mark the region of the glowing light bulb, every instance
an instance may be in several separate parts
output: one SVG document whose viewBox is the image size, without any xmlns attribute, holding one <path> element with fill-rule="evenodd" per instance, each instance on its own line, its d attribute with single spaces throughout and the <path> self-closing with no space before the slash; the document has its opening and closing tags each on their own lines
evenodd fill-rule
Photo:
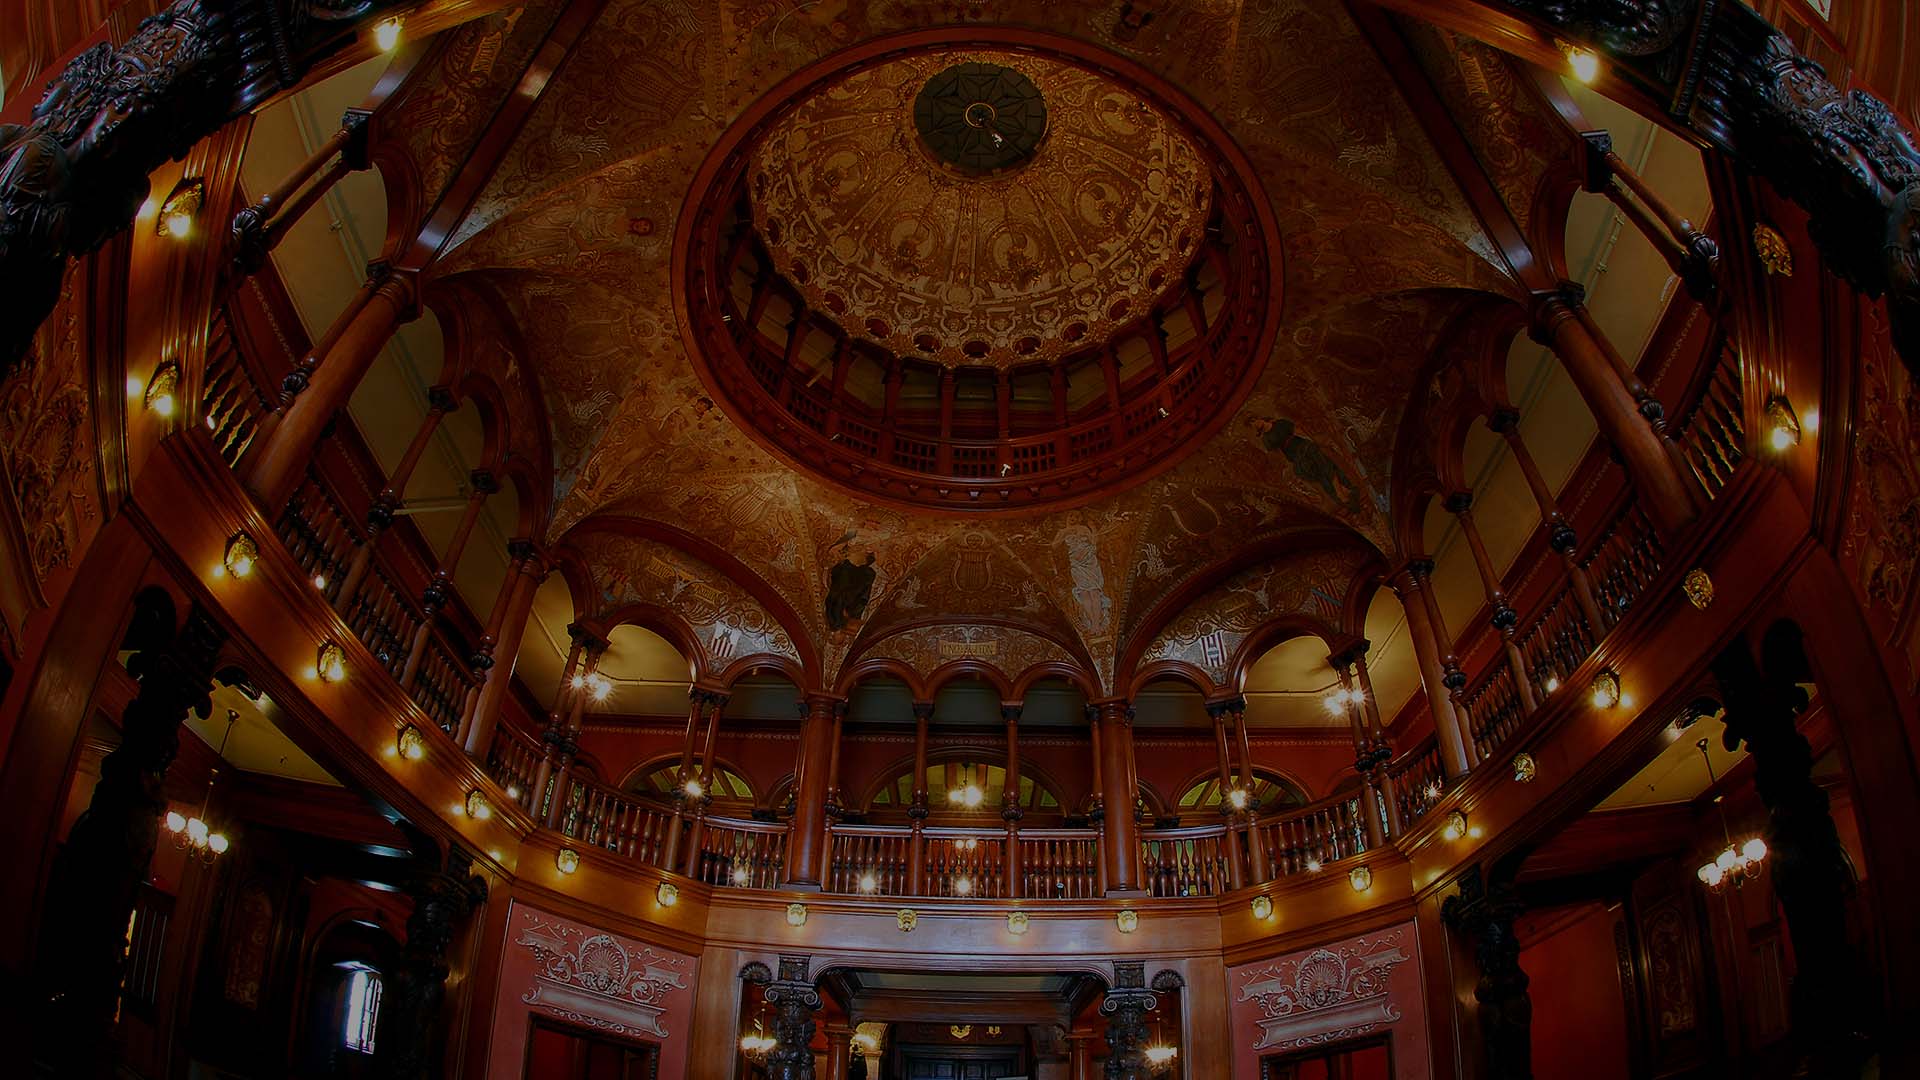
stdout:
<svg viewBox="0 0 1920 1080">
<path fill-rule="evenodd" d="M 745 865 L 737 865 L 732 868 L 730 878 L 733 884 L 743 886 L 747 884 L 750 878 L 750 873 L 748 869 Z"/>
<path fill-rule="evenodd" d="M 1235 788 L 1229 792 L 1228 800 L 1232 807 L 1237 810 L 1246 808 L 1249 796 L 1245 789 Z"/>
<path fill-rule="evenodd" d="M 166 215 L 163 220 L 163 225 L 166 235 L 177 240 L 183 240 L 189 237 L 192 231 L 193 221 L 191 214 L 177 210 Z"/>
<path fill-rule="evenodd" d="M 876 876 L 872 871 L 862 873 L 858 881 L 858 888 L 861 893 L 871 894 L 877 891 L 878 885 Z"/>
<path fill-rule="evenodd" d="M 326 588 L 327 580 L 324 574 L 315 574 L 312 580 L 313 585 L 318 589 L 323 590 Z"/>
<path fill-rule="evenodd" d="M 1724 872 L 1732 869 L 1737 864 L 1737 856 L 1735 851 L 1732 847 L 1728 847 L 1719 854 L 1715 861 L 1717 866 Z"/>
<path fill-rule="evenodd" d="M 1584 84 L 1592 84 L 1600 75 L 1600 56 L 1591 49 L 1583 46 L 1566 45 L 1562 47 L 1571 72 L 1576 79 Z"/>
<path fill-rule="evenodd" d="M 174 833 L 179 833 L 185 829 L 187 822 L 185 817 L 176 811 L 169 811 L 166 816 L 165 823 L 168 830 Z"/>
<path fill-rule="evenodd" d="M 377 48 L 383 52 L 391 52 L 398 46 L 401 36 L 402 24 L 399 18 L 388 18 L 377 24 L 374 29 L 374 40 Z"/>
<path fill-rule="evenodd" d="M 962 896 L 967 896 L 971 894 L 973 886 L 971 878 L 966 876 L 961 876 L 954 881 L 953 886 L 956 894 Z"/>
<path fill-rule="evenodd" d="M 1309 857 L 1304 865 L 1309 872 L 1318 873 L 1322 868 L 1322 864 L 1318 857 Z"/>
<path fill-rule="evenodd" d="M 1756 862 L 1763 860 L 1767 855 L 1769 850 L 1764 840 L 1758 836 L 1747 840 L 1741 851 L 1749 861 Z"/>
<path fill-rule="evenodd" d="M 704 788 L 701 782 L 697 779 L 689 779 L 684 786 L 684 791 L 688 797 L 697 799 L 703 796 L 704 792 Z"/>
<path fill-rule="evenodd" d="M 186 831 L 189 838 L 196 846 L 204 846 L 207 842 L 209 834 L 208 826 L 200 818 L 189 818 L 186 824 Z"/>
<path fill-rule="evenodd" d="M 207 847 L 215 855 L 223 854 L 230 848 L 229 840 L 224 834 L 214 833 L 207 837 Z"/>
<path fill-rule="evenodd" d="M 1698 869 L 1697 874 L 1701 881 L 1710 887 L 1718 885 L 1724 879 L 1724 870 L 1715 862 L 1709 862 L 1704 864 Z"/>
</svg>

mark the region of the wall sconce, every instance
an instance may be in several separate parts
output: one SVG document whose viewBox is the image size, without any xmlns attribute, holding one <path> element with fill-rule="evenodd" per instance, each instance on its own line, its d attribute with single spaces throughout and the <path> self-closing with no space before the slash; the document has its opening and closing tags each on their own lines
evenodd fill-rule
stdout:
<svg viewBox="0 0 1920 1080">
<path fill-rule="evenodd" d="M 477 821 L 484 821 L 491 818 L 491 804 L 479 789 L 473 789 L 468 794 L 465 801 L 465 809 L 468 815 Z"/>
<path fill-rule="evenodd" d="M 1349 883 L 1355 892 L 1365 892 L 1370 889 L 1372 882 L 1372 874 L 1369 867 L 1363 864 L 1352 868 L 1349 873 Z"/>
<path fill-rule="evenodd" d="M 902 908 L 897 911 L 896 916 L 897 928 L 904 933 L 911 933 L 917 925 L 917 912 L 910 908 Z"/>
<path fill-rule="evenodd" d="M 1116 914 L 1116 922 L 1118 930 L 1122 933 L 1130 934 L 1138 930 L 1139 918 L 1137 912 L 1132 909 L 1123 909 Z"/>
<path fill-rule="evenodd" d="M 195 215 L 202 206 L 205 195 L 204 182 L 197 178 L 188 178 L 179 182 L 162 205 L 155 224 L 156 236 L 183 241 L 191 235 Z"/>
<path fill-rule="evenodd" d="M 669 908 L 676 905 L 679 895 L 678 887 L 670 882 L 663 881 L 657 886 L 656 897 L 659 906 Z"/>
<path fill-rule="evenodd" d="M 1600 72 L 1600 56 L 1590 48 L 1566 42 L 1559 42 L 1560 50 L 1567 60 L 1570 72 L 1580 83 L 1589 85 L 1596 81 Z"/>
<path fill-rule="evenodd" d="M 799 903 L 790 903 L 786 908 L 785 917 L 789 926 L 796 927 L 804 926 L 807 921 L 808 910 L 805 904 Z"/>
<path fill-rule="evenodd" d="M 556 852 L 555 861 L 556 867 L 561 873 L 570 875 L 576 872 L 579 866 L 580 858 L 579 852 L 571 848 L 561 848 Z"/>
<path fill-rule="evenodd" d="M 859 891 L 864 894 L 874 894 L 877 890 L 878 884 L 876 875 L 871 869 L 862 873 L 857 883 Z"/>
<path fill-rule="evenodd" d="M 402 27 L 402 21 L 396 17 L 390 17 L 378 23 L 374 28 L 374 40 L 377 48 L 382 52 L 392 52 L 400 42 Z"/>
<path fill-rule="evenodd" d="M 1255 918 L 1263 921 L 1271 919 L 1273 915 L 1273 903 L 1270 897 L 1265 895 L 1260 895 L 1252 898 L 1251 905 L 1252 912 Z"/>
<path fill-rule="evenodd" d="M 409 760 L 421 760 L 425 753 L 425 744 L 423 735 L 417 727 L 411 724 L 406 724 L 399 730 L 396 740 L 396 749 L 400 756 Z"/>
<path fill-rule="evenodd" d="M 333 641 L 327 641 L 318 648 L 313 674 L 323 682 L 334 683 L 342 681 L 346 676 L 346 668 L 343 649 Z"/>
<path fill-rule="evenodd" d="M 257 562 L 259 551 L 256 543 L 244 530 L 231 535 L 226 544 L 220 571 L 237 579 L 247 578 Z"/>
<path fill-rule="evenodd" d="M 1021 911 L 1009 912 L 1007 919 L 1007 927 L 1010 934 L 1020 936 L 1028 933 L 1030 924 L 1030 918 L 1027 912 Z"/>
<path fill-rule="evenodd" d="M 1513 760 L 1513 772 L 1515 781 L 1523 784 L 1532 782 L 1537 777 L 1537 763 L 1531 755 L 1526 753 L 1519 753 Z"/>
<path fill-rule="evenodd" d="M 1768 400 L 1765 407 L 1769 428 L 1769 443 L 1774 451 L 1784 451 L 1800 443 L 1802 434 L 1801 425 L 1785 397 L 1776 395 Z"/>
<path fill-rule="evenodd" d="M 1620 703 L 1622 694 L 1618 674 L 1611 669 L 1602 669 L 1594 678 L 1591 688 L 1591 700 L 1595 707 L 1603 709 L 1612 709 Z"/>
<path fill-rule="evenodd" d="M 157 368 L 146 386 L 143 402 L 145 408 L 164 419 L 171 418 L 176 410 L 180 371 L 178 364 L 169 360 Z"/>
<path fill-rule="evenodd" d="M 1443 831 L 1444 837 L 1449 840 L 1458 840 L 1464 838 L 1467 834 L 1468 825 L 1466 815 L 1457 808 L 1446 815 Z"/>
</svg>

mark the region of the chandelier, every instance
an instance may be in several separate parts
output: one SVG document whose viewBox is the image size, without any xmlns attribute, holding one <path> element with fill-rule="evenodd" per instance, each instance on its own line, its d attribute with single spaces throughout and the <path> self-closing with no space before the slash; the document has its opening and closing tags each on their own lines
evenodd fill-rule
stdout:
<svg viewBox="0 0 1920 1080">
<path fill-rule="evenodd" d="M 976 781 L 973 764 L 963 764 L 961 770 L 967 781 L 962 787 L 948 789 L 947 796 L 949 802 L 963 807 L 969 810 L 978 809 L 984 801 L 985 793 Z"/>
<path fill-rule="evenodd" d="M 1719 815 L 1726 846 L 1715 858 L 1702 864 L 1696 871 L 1699 880 L 1712 890 L 1719 891 L 1728 884 L 1738 889 L 1758 876 L 1760 867 L 1769 851 L 1763 838 L 1754 835 L 1737 846 L 1732 839 L 1726 820 L 1722 795 L 1715 795 L 1713 800 Z M 1709 773 L 1709 791 L 1717 782 L 1708 752 L 1708 740 L 1702 737 L 1695 745 L 1702 755 Z"/>
<path fill-rule="evenodd" d="M 764 1064 L 769 1054 L 778 1044 L 776 1037 L 766 1033 L 762 1019 L 756 1016 L 753 1031 L 743 1035 L 739 1041 L 741 1053 L 755 1064 Z"/>
<path fill-rule="evenodd" d="M 189 816 L 170 809 L 166 814 L 164 824 L 175 847 L 184 851 L 191 857 L 209 862 L 229 849 L 230 841 L 223 833 L 212 831 L 206 820 L 213 788 L 219 772 L 217 765 L 210 768 L 208 784 L 201 808 L 197 814 Z M 223 760 L 226 746 L 238 717 L 238 711 L 231 708 L 227 709 L 227 727 L 216 753 L 216 760 Z"/>
</svg>

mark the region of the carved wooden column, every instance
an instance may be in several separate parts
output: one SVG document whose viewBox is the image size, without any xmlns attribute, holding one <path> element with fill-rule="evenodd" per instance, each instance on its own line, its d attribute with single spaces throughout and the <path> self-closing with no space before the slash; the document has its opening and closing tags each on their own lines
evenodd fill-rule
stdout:
<svg viewBox="0 0 1920 1080">
<path fill-rule="evenodd" d="M 1547 530 L 1550 549 L 1561 555 L 1577 602 L 1590 627 L 1592 638 L 1597 642 L 1607 629 L 1586 569 L 1577 560 L 1578 537 L 1557 506 L 1557 502 L 1520 434 L 1518 411 L 1502 409 L 1489 414 L 1487 421 L 1489 428 L 1503 437 L 1521 470 L 1540 510 L 1543 524 Z"/>
<path fill-rule="evenodd" d="M 846 1080 L 849 1073 L 849 1064 L 852 1056 L 851 1049 L 852 1029 L 844 1024 L 830 1024 L 825 1027 L 828 1050 L 826 1072 L 827 1080 Z"/>
<path fill-rule="evenodd" d="M 1514 921 L 1522 909 L 1507 885 L 1485 881 L 1480 867 L 1473 867 L 1462 880 L 1458 894 L 1447 898 L 1442 905 L 1442 919 L 1472 944 L 1479 975 L 1475 990 L 1488 1080 L 1532 1080 L 1530 1049 L 1531 1002 L 1528 993 L 1529 978 L 1519 965 L 1520 946 L 1514 932 Z"/>
<path fill-rule="evenodd" d="M 44 899 L 36 982 L 31 992 L 46 1010 L 47 1050 L 71 1065 L 62 1075 L 112 1076 L 119 996 L 127 948 L 127 930 L 140 883 L 146 880 L 166 802 L 163 782 L 179 746 L 179 729 L 190 711 L 204 717 L 210 713 L 210 689 L 216 658 L 227 635 L 209 615 L 195 607 L 178 628 L 172 599 L 156 588 L 139 595 L 127 638 L 135 651 L 126 665 L 139 687 L 121 714 L 122 740 L 104 759 L 86 812 L 76 821 L 55 860 Z"/>
<path fill-rule="evenodd" d="M 795 772 L 795 804 L 786 851 L 785 887 L 817 889 L 823 884 L 821 869 L 827 849 L 827 804 L 829 759 L 833 752 L 832 736 L 835 709 L 840 700 L 825 694 L 809 694 L 803 704 L 802 723 Z"/>
<path fill-rule="evenodd" d="M 951 475 L 952 465 L 952 430 L 957 389 L 954 368 L 941 366 L 938 386 L 939 436 L 936 452 L 936 468 L 941 475 Z"/>
<path fill-rule="evenodd" d="M 1398 801 L 1392 795 L 1387 768 L 1392 756 L 1392 746 L 1384 728 L 1365 656 L 1370 648 L 1370 642 L 1363 639 L 1354 644 L 1350 652 L 1359 692 L 1357 706 L 1363 714 L 1368 740 L 1364 768 L 1357 759 L 1356 765 L 1367 778 L 1375 802 L 1370 811 L 1370 817 L 1384 804 L 1384 814 L 1381 823 L 1385 838 L 1397 837 L 1402 830 Z"/>
<path fill-rule="evenodd" d="M 468 754 L 484 761 L 489 751 L 501 707 L 510 689 L 517 656 L 538 592 L 551 569 L 529 540 L 515 539 L 507 545 L 513 563 L 489 621 L 489 627 L 470 662 L 483 680 L 462 741 Z"/>
<path fill-rule="evenodd" d="M 1241 849 L 1241 809 L 1235 806 L 1231 796 L 1240 789 L 1234 784 L 1229 765 L 1227 722 L 1229 702 L 1209 702 L 1206 708 L 1214 726 L 1221 797 L 1220 812 L 1225 828 L 1226 851 L 1229 867 L 1229 886 L 1236 890 L 1244 886 L 1246 873 L 1245 859 Z M 1254 836 L 1249 814 L 1247 833 L 1250 840 Z M 1251 792 L 1243 794 L 1243 801 L 1251 801 Z"/>
<path fill-rule="evenodd" d="M 1560 291 L 1539 297 L 1533 314 L 1533 337 L 1553 350 L 1596 419 L 1601 432 L 1620 456 L 1634 489 L 1660 535 L 1669 538 L 1692 521 L 1696 513 L 1695 498 L 1665 438 L 1659 403 L 1649 395 L 1637 398 L 1619 369 L 1625 364 L 1594 331 L 1577 286 L 1566 286 Z"/>
<path fill-rule="evenodd" d="M 727 694 L 710 691 L 705 694 L 707 723 L 698 773 L 681 786 L 679 797 L 682 815 L 687 819 L 686 833 L 685 872 L 688 876 L 698 876 L 705 815 L 713 800 L 714 753 L 721 713 L 729 699 Z M 673 869 L 678 867 L 677 863 L 668 860 L 667 867 Z"/>
<path fill-rule="evenodd" d="M 367 575 L 376 549 L 378 539 L 391 524 L 395 512 L 402 504 L 410 476 L 444 417 L 458 409 L 460 403 L 446 386 L 434 386 L 427 391 L 428 408 L 412 440 L 368 510 L 366 539 L 356 551 L 334 599 L 335 608 L 346 618 L 350 619 L 356 599 Z"/>
<path fill-rule="evenodd" d="M 779 977 L 767 985 L 763 997 L 774 1010 L 772 1024 L 776 1045 L 768 1054 L 765 1067 L 767 1080 L 815 1080 L 816 1070 L 811 1045 L 816 1029 L 814 1014 L 823 1004 L 820 993 L 809 979 L 810 958 L 782 955 L 779 960 Z"/>
<path fill-rule="evenodd" d="M 589 687 L 595 677 L 598 662 L 608 645 L 607 641 L 589 636 L 583 641 L 584 657 L 580 673 L 574 677 L 567 716 L 559 728 L 559 738 L 553 742 L 555 750 L 553 772 L 554 778 L 553 795 L 547 806 L 546 827 L 557 829 L 562 827 L 571 793 L 570 770 L 578 750 L 578 739 L 582 728 L 584 709 L 591 695 Z"/>
<path fill-rule="evenodd" d="M 1014 897 L 1024 896 L 1019 837 L 1019 822 L 1025 816 L 1019 800 L 1020 778 L 1020 765 L 1018 745 L 1018 725 L 1023 709 L 1020 703 L 1002 703 L 1001 714 L 1005 725 L 1007 749 L 1004 770 L 1001 816 L 1006 825 L 1004 863 L 1007 895 Z"/>
<path fill-rule="evenodd" d="M 1454 515 L 1467 542 L 1491 611 L 1490 622 L 1500 636 L 1513 680 L 1520 695 L 1524 712 L 1530 714 L 1537 709 L 1537 702 L 1527 668 L 1515 641 L 1515 633 L 1519 616 L 1509 603 L 1502 583 L 1494 568 L 1471 512 L 1472 495 L 1468 492 L 1455 492 L 1444 499 L 1445 508 Z"/>
<path fill-rule="evenodd" d="M 1104 820 L 1103 765 L 1103 753 L 1099 707 L 1088 703 L 1083 710 L 1088 724 L 1091 756 L 1088 775 L 1093 779 L 1088 818 L 1095 834 L 1095 895 L 1104 895 L 1108 888 L 1107 867 L 1105 852 L 1107 846 Z"/>
<path fill-rule="evenodd" d="M 1258 814 L 1262 804 L 1255 793 L 1257 787 L 1250 746 L 1250 731 L 1246 716 L 1246 700 L 1240 696 L 1224 703 L 1228 724 L 1236 730 L 1239 750 L 1239 773 L 1238 786 L 1247 793 L 1244 814 L 1246 825 L 1246 847 L 1250 874 L 1253 882 L 1263 882 L 1272 878 L 1269 854 L 1258 824 Z"/>
<path fill-rule="evenodd" d="M 279 417 L 259 455 L 253 459 L 246 485 L 266 510 L 277 514 L 297 486 L 322 430 L 332 421 L 401 324 L 418 316 L 415 274 L 375 266 L 370 281 L 377 283 L 364 306 L 352 315 L 324 355 L 316 351 L 315 364 L 287 375 L 286 388 L 295 396 Z"/>
<path fill-rule="evenodd" d="M 563 719 L 569 706 L 569 698 L 574 693 L 573 678 L 577 671 L 587 633 L 579 624 L 569 624 L 568 631 L 571 642 L 569 651 L 547 720 L 541 735 L 544 748 L 542 759 L 535 771 L 529 798 L 529 809 L 536 820 L 545 821 L 549 786 L 558 754 L 557 745 L 564 735 Z"/>
<path fill-rule="evenodd" d="M 1100 781 L 1103 792 L 1105 841 L 1103 853 L 1108 893 L 1123 895 L 1138 893 L 1141 887 L 1138 829 L 1135 814 L 1138 788 L 1134 773 L 1131 706 L 1125 701 L 1114 699 L 1098 704 L 1101 735 Z"/>
<path fill-rule="evenodd" d="M 1611 136 L 1605 129 L 1580 133 L 1586 148 L 1585 191 L 1607 197 L 1658 251 L 1695 300 L 1707 304 L 1716 298 L 1715 271 L 1719 258 L 1718 246 L 1666 201 L 1614 152 Z"/>
<path fill-rule="evenodd" d="M 398 963 L 388 973 L 381 1001 L 380 1030 L 373 1061 L 373 1075 L 384 1080 L 422 1080 L 447 1074 L 439 1053 L 447 1018 L 441 1016 L 450 969 L 447 956 L 453 939 L 471 915 L 485 903 L 489 891 L 484 880 L 472 873 L 470 858 L 455 848 L 443 864 L 420 870 L 406 888 L 413 902 Z"/>
<path fill-rule="evenodd" d="M 1826 791 L 1813 778 L 1813 750 L 1796 722 L 1810 700 L 1802 684 L 1813 680 L 1797 627 L 1784 622 L 1768 634 L 1762 646 L 1762 666 L 1745 640 L 1735 640 L 1710 664 L 1725 710 L 1724 743 L 1730 750 L 1743 744 L 1754 760 L 1754 788 L 1767 813 L 1768 876 L 1785 917 L 1796 965 L 1791 994 L 1791 1024 L 1810 1076 L 1856 1076 L 1871 1049 L 1860 1029 L 1878 1005 L 1877 994 L 1848 939 L 1847 900 L 1856 887 L 1851 864 L 1838 838 Z"/>
<path fill-rule="evenodd" d="M 1388 581 L 1402 602 L 1436 733 L 1443 769 L 1450 780 L 1464 775 L 1478 759 L 1466 734 L 1464 719 L 1455 709 L 1454 691 L 1466 681 L 1441 636 L 1445 629 L 1432 618 L 1438 607 L 1431 594 L 1432 561 L 1422 558 L 1411 560 Z"/>
<path fill-rule="evenodd" d="M 1150 1033 L 1145 1017 L 1157 1004 L 1157 996 L 1145 985 L 1144 962 L 1116 961 L 1114 985 L 1107 991 L 1099 1011 L 1108 1018 L 1106 1036 L 1109 1052 L 1104 1071 L 1105 1080 L 1154 1080 L 1146 1052 Z"/>
<path fill-rule="evenodd" d="M 926 779 L 928 742 L 934 705 L 930 702 L 915 702 L 912 707 L 915 723 L 914 775 L 911 801 L 908 811 L 911 832 L 909 841 L 908 894 L 914 896 L 925 895 L 926 881 L 926 866 L 924 826 L 929 813 Z"/>
<path fill-rule="evenodd" d="M 696 685 L 689 688 L 689 712 L 682 755 L 675 776 L 675 784 L 670 796 L 675 809 L 667 825 L 667 835 L 663 845 L 662 865 L 670 869 L 679 866 L 680 845 L 687 825 L 686 803 L 689 797 L 689 781 L 697 782 L 695 768 L 696 741 L 700 732 L 705 711 L 713 702 L 715 694 Z"/>
<path fill-rule="evenodd" d="M 454 574 L 488 497 L 499 490 L 498 482 L 492 473 L 484 468 L 470 472 L 470 494 L 461 519 L 440 558 L 429 583 L 422 593 L 422 619 L 416 631 L 400 681 L 403 688 L 411 688 L 418 677 L 436 619 L 452 598 Z"/>
<path fill-rule="evenodd" d="M 1361 788 L 1363 805 L 1361 815 L 1369 849 L 1379 848 L 1386 839 L 1385 823 L 1379 813 L 1375 771 L 1380 761 L 1380 751 L 1373 739 L 1365 717 L 1365 691 L 1358 690 L 1351 669 L 1356 663 L 1355 650 L 1350 649 L 1328 656 L 1328 664 L 1335 672 L 1341 685 L 1341 691 L 1338 703 L 1348 719 L 1355 752 L 1355 770 L 1362 782 Z"/>
<path fill-rule="evenodd" d="M 352 107 L 344 113 L 341 127 L 283 182 L 234 215 L 230 231 L 236 277 L 247 277 L 259 270 L 290 228 L 347 174 L 366 170 L 372 165 L 368 151 L 372 112 Z M 311 184 L 306 183 L 331 159 L 332 167 Z"/>
<path fill-rule="evenodd" d="M 832 747 L 829 763 L 826 808 L 830 818 L 838 819 L 844 812 L 844 799 L 840 783 L 840 773 L 843 745 L 844 722 L 848 705 L 846 699 L 837 699 L 833 709 Z"/>
</svg>

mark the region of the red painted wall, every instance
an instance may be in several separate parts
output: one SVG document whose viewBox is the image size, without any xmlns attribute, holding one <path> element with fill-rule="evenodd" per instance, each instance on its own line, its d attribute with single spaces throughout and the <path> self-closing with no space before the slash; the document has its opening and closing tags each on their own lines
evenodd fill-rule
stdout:
<svg viewBox="0 0 1920 1080">
<path fill-rule="evenodd" d="M 1409 923 L 1228 969 L 1234 1080 L 1258 1080 L 1260 1060 L 1343 1040 L 1387 1034 L 1391 1038 L 1394 1080 L 1426 1080 L 1431 1074 L 1427 1034 L 1427 1017 L 1415 923 Z"/>
<path fill-rule="evenodd" d="M 1527 912 L 1517 923 L 1516 931 L 1522 944 L 1521 967 L 1531 975 L 1533 1067 L 1536 1075 L 1561 1080 L 1626 1080 L 1630 1075 L 1628 1021 L 1617 972 L 1613 929 L 1620 914 L 1597 902 Z"/>
<path fill-rule="evenodd" d="M 616 1038 L 658 1044 L 662 1050 L 658 1074 L 663 1079 L 684 1077 L 689 1053 L 697 959 L 582 924 L 514 901 L 509 912 L 486 1070 L 488 1080 L 522 1080 L 534 1012 Z"/>
</svg>

